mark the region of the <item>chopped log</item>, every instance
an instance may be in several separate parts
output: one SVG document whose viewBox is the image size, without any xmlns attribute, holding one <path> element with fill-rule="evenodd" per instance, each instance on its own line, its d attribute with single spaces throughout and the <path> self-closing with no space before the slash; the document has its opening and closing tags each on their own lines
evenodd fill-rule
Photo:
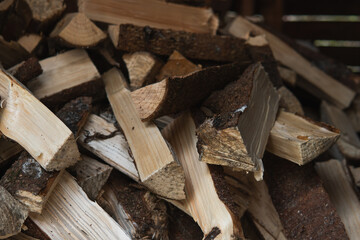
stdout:
<svg viewBox="0 0 360 240">
<path fill-rule="evenodd" d="M 39 63 L 37 58 L 33 57 L 31 57 L 26 60 L 16 65 L 9 69 L 8 68 L 8 72 L 14 76 L 20 82 L 25 85 L 32 79 L 40 75 L 43 71 Z"/>
<path fill-rule="evenodd" d="M 360 140 L 355 131 L 349 119 L 345 113 L 340 109 L 325 102 L 321 102 L 321 115 L 322 121 L 326 122 L 335 126 L 341 131 L 339 140 L 337 141 L 336 145 L 342 154 L 347 158 L 356 160 L 360 159 Z"/>
<path fill-rule="evenodd" d="M 299 115 L 304 116 L 304 111 L 301 104 L 294 94 L 286 87 L 285 86 L 281 86 L 277 91 L 280 97 L 279 106 L 279 108 L 283 108 L 288 112 L 294 113 Z"/>
<path fill-rule="evenodd" d="M 48 171 L 55 170 L 60 170 L 74 164 L 79 160 L 80 156 L 74 137 L 70 130 L 48 109 L 41 103 L 26 89 L 11 76 L 4 71 L 0 69 L 0 95 L 6 101 L 6 105 L 0 112 L 0 131 L 7 137 L 17 142 L 37 160 L 44 169 Z"/>
<path fill-rule="evenodd" d="M 164 65 L 156 76 L 156 81 L 160 81 L 168 77 L 181 76 L 187 75 L 196 71 L 201 70 L 201 65 L 196 65 L 187 59 L 177 51 L 175 49 L 174 52 L 170 55 L 166 64 Z"/>
<path fill-rule="evenodd" d="M 96 115 L 92 114 L 89 117 L 87 122 L 82 131 L 79 135 L 78 141 L 80 145 L 94 154 L 110 165 L 131 178 L 136 181 L 139 181 L 139 175 L 135 165 L 134 161 L 130 155 L 131 151 L 125 138 L 123 134 L 115 127 L 113 123 L 109 123 L 104 119 Z"/>
<path fill-rule="evenodd" d="M 360 167 L 357 167 L 349 166 L 350 172 L 354 181 L 355 185 L 358 187 L 360 187 Z"/>
<path fill-rule="evenodd" d="M 31 220 L 46 234 L 52 239 L 66 239 L 70 238 L 81 239 L 130 239 L 119 225 L 96 203 L 91 201 L 69 173 L 65 172 L 61 180 L 54 190 L 41 214 L 30 214 Z"/>
<path fill-rule="evenodd" d="M 108 30 L 113 43 L 116 48 L 121 50 L 130 52 L 145 51 L 160 55 L 171 55 L 175 49 L 176 50 L 182 53 L 185 57 L 204 60 L 210 60 L 226 62 L 250 60 L 245 50 L 245 40 L 240 39 L 230 36 L 224 36 L 205 34 L 184 32 L 167 29 L 165 30 L 147 27 L 140 27 L 128 24 L 123 24 L 115 27 L 111 26 Z"/>
<path fill-rule="evenodd" d="M 314 66 L 294 50 L 276 36 L 256 25 L 241 17 L 237 17 L 232 23 L 228 31 L 235 36 L 244 39 L 248 39 L 255 35 L 261 35 L 265 34 L 276 60 L 295 71 L 298 74 L 304 78 L 305 82 L 298 82 L 299 86 L 311 93 L 315 96 L 330 102 L 341 108 L 345 108 L 349 106 L 356 93 L 340 83 Z"/>
<path fill-rule="evenodd" d="M 355 131 L 358 132 L 360 131 L 360 96 L 358 95 L 357 95 L 348 109 L 344 110 L 347 115 Z"/>
<path fill-rule="evenodd" d="M 204 99 L 210 95 L 212 91 L 223 88 L 228 83 L 237 79 L 243 72 L 248 65 L 249 64 L 236 63 L 219 66 L 209 67 L 185 76 L 175 77 L 170 77 L 165 79 L 160 82 L 139 89 L 131 93 L 131 96 L 133 100 L 141 119 L 148 121 L 157 118 L 161 116 L 180 112 L 198 104 Z"/>
<path fill-rule="evenodd" d="M 197 128 L 196 132 L 198 139 L 197 146 L 199 150 L 201 158 L 200 160 L 207 163 L 234 167 L 256 172 L 260 173 L 256 177 L 260 178 L 263 170 L 261 160 L 263 156 L 270 131 L 274 124 L 278 106 L 279 97 L 274 87 L 271 83 L 261 64 L 257 63 L 247 68 L 244 73 L 238 80 L 227 85 L 223 90 L 215 92 L 203 103 L 203 106 L 211 110 L 215 116 L 206 120 Z"/>
<path fill-rule="evenodd" d="M 11 236 L 19 233 L 23 224 L 25 220 L 28 216 L 28 211 L 26 207 L 21 204 L 15 199 L 13 197 L 10 193 L 6 191 L 7 190 L 0 185 L 0 239 L 5 239 Z"/>
<path fill-rule="evenodd" d="M 53 31 L 51 32 L 50 37 L 55 39 L 61 44 L 71 47 L 82 47 L 84 48 L 93 47 L 97 45 L 106 38 L 106 34 L 100 29 L 90 20 L 82 13 L 69 13 L 62 18 L 57 24 Z"/>
<path fill-rule="evenodd" d="M 305 164 L 312 160 L 331 147 L 337 140 L 340 136 L 340 132 L 333 127 L 324 123 L 314 121 L 307 118 L 283 111 L 279 111 L 275 124 L 271 130 L 266 150 L 274 154 L 275 155 L 301 165 Z"/>
<path fill-rule="evenodd" d="M 78 1 L 79 11 L 83 13 L 93 20 L 103 22 L 110 24 L 124 24 L 129 23 L 140 26 L 148 26 L 158 28 L 200 33 L 206 33 L 215 34 L 218 27 L 218 19 L 213 13 L 211 9 L 193 7 L 176 4 L 167 3 L 156 0 L 135 0 L 127 1 L 105 0 L 81 0 Z M 156 12 L 156 18 L 154 15 Z"/>
<path fill-rule="evenodd" d="M 295 86 L 297 81 L 297 77 L 296 72 L 290 69 L 284 67 L 278 66 L 278 71 L 282 80 L 291 86 Z"/>
<path fill-rule="evenodd" d="M 71 172 L 77 180 L 77 182 L 91 200 L 95 201 L 105 183 L 106 183 L 109 177 L 112 170 L 112 167 L 111 167 L 85 155 L 82 155 L 82 160 L 72 167 L 70 169 Z"/>
<path fill-rule="evenodd" d="M 137 89 L 155 82 L 155 76 L 158 72 L 162 66 L 162 62 L 156 57 L 150 53 L 146 52 L 134 52 L 136 53 L 126 54 L 122 57 L 128 69 L 131 90 L 135 90 Z"/>
<path fill-rule="evenodd" d="M 39 46 L 43 38 L 41 35 L 35 34 L 27 34 L 29 35 L 25 35 L 19 38 L 17 42 L 30 54 L 33 54 Z"/>
<path fill-rule="evenodd" d="M 344 226 L 336 210 L 324 188 L 320 179 L 311 163 L 300 167 L 293 163 L 276 157 L 272 155 L 267 155 L 264 159 L 265 174 L 264 177 L 269 189 L 269 193 L 283 225 L 285 235 L 287 239 L 332 239 L 336 238 L 341 239 L 348 239 Z"/>
<path fill-rule="evenodd" d="M 324 186 L 332 202 L 336 208 L 337 212 L 343 223 L 345 227 L 347 233 L 350 239 L 357 239 L 360 235 L 360 228 L 358 227 L 360 224 L 360 203 L 352 187 L 347 179 L 345 172 L 340 161 L 336 160 L 330 160 L 326 162 L 318 162 L 315 167 L 317 172 L 321 178 L 324 184 Z"/>
<path fill-rule="evenodd" d="M 40 64 L 43 70 L 42 74 L 28 83 L 28 87 L 36 97 L 47 105 L 51 106 L 68 102 L 70 100 L 78 96 L 84 95 L 89 96 L 99 96 L 99 89 L 103 89 L 103 84 L 101 80 L 100 75 L 85 50 L 75 49 L 40 61 Z"/>
<path fill-rule="evenodd" d="M 12 41 L 9 42 L 5 40 L 1 35 L 0 38 L 0 61 L 4 68 L 9 68 L 19 63 L 27 58 L 29 54 L 28 53 L 19 43 Z"/>
<path fill-rule="evenodd" d="M 2 186 L 20 202 L 26 206 L 29 210 L 31 212 L 41 213 L 51 193 L 63 174 L 64 170 L 60 171 L 49 172 L 45 171 L 35 159 L 30 156 L 27 152 L 23 152 L 20 156 L 6 172 L 0 181 L 0 185 Z"/>
<path fill-rule="evenodd" d="M 183 170 L 176 160 L 155 124 L 149 122 L 143 123 L 139 117 L 132 99 L 130 91 L 126 89 L 126 83 L 123 74 L 114 68 L 103 74 L 107 96 L 114 112 L 116 118 L 125 135 L 131 149 L 140 178 L 141 182 L 155 193 L 166 198 L 175 199 L 184 199 L 185 195 L 184 191 L 185 179 Z"/>
<path fill-rule="evenodd" d="M 8 139 L 0 139 L 0 169 L 3 169 L 4 166 L 8 164 L 10 159 L 11 159 L 22 151 L 23 149 L 18 143 L 11 141 Z"/>
</svg>

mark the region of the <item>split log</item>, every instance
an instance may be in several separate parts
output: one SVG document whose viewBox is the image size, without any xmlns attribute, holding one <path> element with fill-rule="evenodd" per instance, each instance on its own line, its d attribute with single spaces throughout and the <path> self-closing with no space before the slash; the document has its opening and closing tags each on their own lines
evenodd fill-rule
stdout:
<svg viewBox="0 0 360 240">
<path fill-rule="evenodd" d="M 9 42 L 5 40 L 1 35 L 0 38 L 0 61 L 4 68 L 9 68 L 19 63 L 27 58 L 29 54 L 28 53 L 19 43 L 12 41 Z"/>
<path fill-rule="evenodd" d="M 42 42 L 43 38 L 41 35 L 35 34 L 27 34 L 29 35 L 25 35 L 19 38 L 17 42 L 30 54 L 32 54 L 36 52 L 36 49 L 38 49 L 41 42 Z"/>
<path fill-rule="evenodd" d="M 347 233 L 350 239 L 357 239 L 360 235 L 360 203 L 352 187 L 348 181 L 344 170 L 340 161 L 336 160 L 330 160 L 326 162 L 318 162 L 315 167 L 317 172 L 321 178 L 332 202 L 336 208 L 337 212 L 343 223 L 345 227 Z"/>
<path fill-rule="evenodd" d="M 74 137 L 70 130 L 49 110 L 41 103 L 26 89 L 15 79 L 4 71 L 0 69 L 0 95 L 6 101 L 6 105 L 0 112 L 0 131 L 7 137 L 17 142 L 37 160 L 44 169 L 48 171 L 55 170 L 60 170 L 74 164 L 79 160 L 80 156 Z"/>
<path fill-rule="evenodd" d="M 75 49 L 40 61 L 40 64 L 43 70 L 42 74 L 28 83 L 28 87 L 36 97 L 47 105 L 51 106 L 68 102 L 70 100 L 78 96 L 86 95 L 87 96 L 99 96 L 99 89 L 103 89 L 103 84 L 101 80 L 100 75 L 85 50 Z"/>
<path fill-rule="evenodd" d="M 90 20 L 82 13 L 68 13 L 64 18 L 59 21 L 53 31 L 51 32 L 50 37 L 55 39 L 61 44 L 71 47 L 82 47 L 84 48 L 93 47 L 97 45 L 106 38 L 106 34 L 100 29 Z"/>
<path fill-rule="evenodd" d="M 157 118 L 161 116 L 180 112 L 198 104 L 204 99 L 210 95 L 212 91 L 223 88 L 228 83 L 237 79 L 243 72 L 248 65 L 249 64 L 236 63 L 219 66 L 209 67 L 185 76 L 175 77 L 170 77 L 165 79 L 160 82 L 139 89 L 131 93 L 131 96 L 141 119 L 148 121 Z"/>
<path fill-rule="evenodd" d="M 245 40 L 240 39 L 230 36 L 224 36 L 186 32 L 167 29 L 165 30 L 147 27 L 141 27 L 128 24 L 121 24 L 123 25 L 109 27 L 108 31 L 114 45 L 118 49 L 130 52 L 145 51 L 160 55 L 171 55 L 175 49 L 176 50 L 182 53 L 185 57 L 204 60 L 209 60 L 225 62 L 240 61 L 250 60 L 245 50 Z"/>
<path fill-rule="evenodd" d="M 136 181 L 139 181 L 139 175 L 135 165 L 134 161 L 130 155 L 131 151 L 125 138 L 123 134 L 113 124 L 108 122 L 104 119 L 96 115 L 92 114 L 89 117 L 87 122 L 79 136 L 78 140 L 79 144 L 97 156 L 110 165 L 131 178 Z"/>
<path fill-rule="evenodd" d="M 64 170 L 60 171 L 48 172 L 43 169 L 37 161 L 30 156 L 27 152 L 23 152 L 20 156 L 6 172 L 0 181 L 0 185 L 2 186 L 20 202 L 26 206 L 29 210 L 31 212 L 41 213 L 51 193 L 63 174 Z"/>
<path fill-rule="evenodd" d="M 122 228 L 97 204 L 91 201 L 69 173 L 65 172 L 61 180 L 54 190 L 41 214 L 30 214 L 31 220 L 46 234 L 52 239 L 66 239 L 70 238 L 85 239 L 130 239 Z M 64 216 L 61 218 L 58 216 Z"/>
<path fill-rule="evenodd" d="M 23 149 L 18 143 L 11 141 L 8 139 L 0 139 L 0 169 L 4 169 L 2 168 L 7 165 L 11 159 L 22 151 Z"/>
<path fill-rule="evenodd" d="M 148 26 L 157 28 L 168 29 L 191 32 L 215 34 L 218 27 L 218 19 L 213 13 L 211 9 L 191 7 L 178 4 L 174 4 L 156 0 L 133 0 L 127 1 L 105 0 L 80 0 L 78 2 L 79 12 L 83 12 L 88 17 L 93 20 L 103 22 L 110 24 L 124 24 L 128 23 L 140 26 Z M 154 15 L 156 12 L 156 18 Z"/>
<path fill-rule="evenodd" d="M 356 93 L 340 83 L 314 66 L 294 50 L 281 40 L 269 32 L 241 17 L 237 17 L 232 23 L 228 31 L 235 36 L 244 39 L 248 39 L 255 34 L 256 35 L 261 35 L 265 34 L 276 60 L 295 71 L 298 74 L 304 78 L 305 82 L 299 82 L 299 86 L 303 88 L 315 96 L 330 102 L 341 108 L 345 108 L 349 106 Z"/>
<path fill-rule="evenodd" d="M 136 53 L 126 54 L 122 57 L 128 69 L 131 90 L 135 90 L 137 89 L 155 82 L 155 76 L 158 72 L 162 66 L 162 62 L 156 57 L 150 53 L 146 52 L 134 52 Z"/>
<path fill-rule="evenodd" d="M 140 178 L 141 182 L 155 193 L 166 198 L 175 199 L 184 199 L 185 195 L 184 191 L 185 179 L 183 170 L 176 160 L 155 124 L 149 122 L 143 123 L 139 117 L 132 99 L 130 91 L 126 89 L 126 83 L 123 74 L 114 68 L 103 74 L 107 96 L 114 112 L 116 118 L 126 137 L 132 152 Z"/>
<path fill-rule="evenodd" d="M 340 131 L 329 125 L 311 120 L 307 118 L 283 111 L 279 111 L 276 121 L 271 131 L 266 149 L 268 151 L 280 157 L 301 165 L 303 165 L 312 160 L 331 147 L 337 140 L 340 136 Z"/>
<path fill-rule="evenodd" d="M 177 51 L 175 50 L 169 57 L 167 63 L 164 65 L 156 76 L 156 80 L 159 81 L 169 77 L 182 76 L 201 70 L 201 65 L 196 65 L 187 59 Z"/>
<path fill-rule="evenodd" d="M 344 110 L 347 115 L 355 131 L 358 132 L 360 131 L 360 96 L 358 95 L 357 95 L 348 109 Z"/>
<path fill-rule="evenodd" d="M 283 67 L 278 66 L 278 71 L 282 80 L 291 86 L 295 86 L 297 81 L 297 77 L 296 72 L 293 71 L 293 70 Z"/>
<path fill-rule="evenodd" d="M 37 58 L 33 57 L 31 57 L 26 60 L 18 64 L 7 70 L 10 74 L 11 74 L 19 81 L 23 84 L 25 85 L 32 79 L 40 75 L 43 71 L 39 63 Z"/>
<path fill-rule="evenodd" d="M 261 160 L 263 156 L 270 131 L 274 124 L 278 106 L 279 97 L 274 87 L 271 83 L 261 64 L 257 63 L 247 68 L 244 73 L 238 80 L 227 85 L 223 90 L 215 92 L 207 99 L 204 101 L 203 106 L 215 113 L 214 117 L 206 119 L 196 130 L 198 141 L 197 146 L 199 150 L 201 158 L 200 160 L 207 163 L 228 166 L 258 172 L 257 178 L 260 178 L 263 170 Z"/>
<path fill-rule="evenodd" d="M 304 116 L 304 111 L 300 102 L 296 97 L 287 87 L 283 86 L 277 90 L 277 91 L 280 97 L 279 106 L 279 108 L 283 108 L 288 112 L 294 113 L 299 115 Z"/>
<path fill-rule="evenodd" d="M 5 239 L 11 236 L 19 233 L 23 224 L 25 220 L 28 216 L 28 211 L 26 207 L 21 204 L 16 200 L 13 197 L 10 193 L 6 191 L 7 190 L 0 185 L 0 239 Z"/>
</svg>

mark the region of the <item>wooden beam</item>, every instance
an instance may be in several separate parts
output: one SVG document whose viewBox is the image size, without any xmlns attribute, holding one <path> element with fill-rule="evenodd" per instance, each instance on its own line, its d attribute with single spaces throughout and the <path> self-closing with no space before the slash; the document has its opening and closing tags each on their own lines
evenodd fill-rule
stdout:
<svg viewBox="0 0 360 240">
<path fill-rule="evenodd" d="M 43 71 L 40 64 L 39 63 L 38 59 L 34 57 L 31 57 L 26 60 L 14 66 L 7 70 L 10 74 L 11 74 L 19 81 L 23 84 L 25 85 L 32 79 L 40 75 Z"/>
<path fill-rule="evenodd" d="M 241 17 L 237 17 L 232 23 L 228 31 L 235 36 L 244 39 L 250 39 L 250 32 L 254 35 L 260 35 L 265 34 L 276 60 L 295 71 L 298 74 L 306 80 L 298 85 L 315 96 L 330 102 L 341 108 L 345 108 L 349 106 L 356 93 L 340 83 L 314 66 L 294 50 L 276 36 Z"/>
<path fill-rule="evenodd" d="M 185 195 L 184 191 L 185 179 L 183 170 L 176 160 L 155 124 L 148 122 L 142 122 L 138 115 L 137 111 L 133 102 L 130 91 L 126 87 L 126 82 L 124 76 L 115 68 L 114 68 L 103 74 L 107 96 L 114 112 L 116 118 L 125 135 L 131 149 L 141 181 L 144 185 L 150 188 L 155 193 L 166 198 L 175 199 L 184 199 Z"/>
<path fill-rule="evenodd" d="M 93 20 L 103 22 L 110 24 L 124 24 L 129 23 L 140 26 L 147 26 L 165 29 L 171 29 L 181 31 L 215 34 L 218 27 L 218 20 L 210 8 L 198 8 L 177 4 L 167 3 L 163 1 L 151 0 L 131 0 L 127 1 L 105 0 L 81 0 L 78 1 L 79 11 L 83 13 Z"/>
<path fill-rule="evenodd" d="M 16 42 L 12 41 L 9 42 L 4 39 L 0 34 L 0 61 L 4 68 L 9 68 L 17 64 L 26 59 L 29 55 L 29 54 L 21 45 Z"/>
<path fill-rule="evenodd" d="M 283 108 L 288 112 L 294 113 L 299 115 L 304 116 L 304 111 L 300 102 L 296 97 L 287 87 L 283 86 L 281 86 L 277 91 L 280 97 L 279 106 L 279 108 Z"/>
</svg>

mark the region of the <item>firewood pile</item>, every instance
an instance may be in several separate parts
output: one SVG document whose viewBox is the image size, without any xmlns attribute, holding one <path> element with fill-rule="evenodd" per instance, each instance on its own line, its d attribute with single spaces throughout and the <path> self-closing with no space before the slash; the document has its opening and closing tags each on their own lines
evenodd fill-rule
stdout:
<svg viewBox="0 0 360 240">
<path fill-rule="evenodd" d="M 211 1 L 115 0 L 1 0 L 0 5 L 0 132 L 0 239 L 235 239 L 360 239 L 360 205 L 359 201 L 360 173 L 360 140 L 357 134 L 360 129 L 360 98 L 355 95 L 360 89 L 360 78 L 343 65 L 268 28 L 260 23 L 228 12 L 219 14 L 209 6 Z"/>
</svg>

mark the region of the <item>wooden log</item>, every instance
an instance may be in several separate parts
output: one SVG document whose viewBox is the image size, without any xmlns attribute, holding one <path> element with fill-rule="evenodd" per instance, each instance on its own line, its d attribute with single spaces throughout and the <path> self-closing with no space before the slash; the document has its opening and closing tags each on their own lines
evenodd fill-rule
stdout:
<svg viewBox="0 0 360 240">
<path fill-rule="evenodd" d="M 40 64 L 43 70 L 42 74 L 28 83 L 28 87 L 36 97 L 47 105 L 51 106 L 59 104 L 65 103 L 74 98 L 83 95 L 96 97 L 102 92 L 98 90 L 102 88 L 103 84 L 100 78 L 100 75 L 85 50 L 75 49 L 40 61 Z"/>
<path fill-rule="evenodd" d="M 41 213 L 52 191 L 61 178 L 64 170 L 60 171 L 49 172 L 45 171 L 35 159 L 30 156 L 27 152 L 23 152 L 20 156 L 6 172 L 0 181 L 0 185 L 2 186 L 20 202 L 26 206 L 29 210 L 31 212 Z"/>
<path fill-rule="evenodd" d="M 11 159 L 22 151 L 23 151 L 23 149 L 18 143 L 11 141 L 8 139 L 0 139 L 0 169 L 4 169 L 2 168 L 7 165 Z"/>
<path fill-rule="evenodd" d="M 346 87 L 314 66 L 285 43 L 269 32 L 241 17 L 237 17 L 233 22 L 229 28 L 229 32 L 235 36 L 244 39 L 250 39 L 250 32 L 254 35 L 260 35 L 265 34 L 276 60 L 295 71 L 298 74 L 306 80 L 298 85 L 315 96 L 330 102 L 341 108 L 345 108 L 349 106 L 355 95 L 354 91 Z"/>
<path fill-rule="evenodd" d="M 332 202 L 336 208 L 337 212 L 343 223 L 345 227 L 347 233 L 350 239 L 357 239 L 360 234 L 360 230 L 358 226 L 360 225 L 360 202 L 348 180 L 347 179 L 345 172 L 340 161 L 336 160 L 330 160 L 326 162 L 318 162 L 315 167 L 317 172 L 321 178 L 324 184 L 324 186 Z"/>
<path fill-rule="evenodd" d="M 155 82 L 155 76 L 158 72 L 162 66 L 162 62 L 156 57 L 150 53 L 146 52 L 134 52 L 136 53 L 127 54 L 123 55 L 123 59 L 126 65 L 129 74 L 130 86 L 133 91 L 137 89 Z"/>
<path fill-rule="evenodd" d="M 165 79 L 160 82 L 139 89 L 131 93 L 131 96 L 137 109 L 140 118 L 147 121 L 157 118 L 161 116 L 179 112 L 189 108 L 198 104 L 204 99 L 210 95 L 212 91 L 223 88 L 228 83 L 237 79 L 243 72 L 248 65 L 249 64 L 234 63 L 220 66 L 209 67 L 185 76 L 175 77 L 170 77 Z M 201 92 L 197 90 L 202 89 Z"/>
<path fill-rule="evenodd" d="M 84 48 L 93 47 L 97 45 L 106 38 L 106 34 L 100 29 L 90 20 L 82 13 L 69 13 L 62 18 L 57 24 L 53 31 L 50 33 L 50 37 L 55 39 L 61 44 L 72 47 L 80 47 Z"/>
<path fill-rule="evenodd" d="M 37 58 L 33 57 L 31 57 L 26 60 L 18 64 L 7 70 L 10 74 L 11 74 L 19 81 L 23 84 L 25 85 L 32 79 L 40 75 L 43 71 L 39 63 Z"/>
<path fill-rule="evenodd" d="M 295 86 L 297 81 L 297 77 L 296 72 L 290 69 L 284 67 L 278 66 L 278 71 L 282 80 L 291 86 Z"/>
<path fill-rule="evenodd" d="M 0 69 L 0 95 L 6 101 L 6 105 L 0 112 L 0 131 L 7 137 L 17 142 L 37 160 L 44 169 L 48 171 L 55 170 L 60 170 L 74 164 L 79 160 L 80 156 L 74 137 L 70 130 L 49 110 L 41 103 L 26 89 L 11 76 L 4 71 Z"/>
<path fill-rule="evenodd" d="M 21 45 L 16 42 L 12 41 L 9 42 L 5 40 L 1 35 L 0 37 L 0 61 L 4 68 L 9 68 L 19 63 L 27 58 L 29 54 L 28 53 Z"/>
<path fill-rule="evenodd" d="M 299 115 L 304 116 L 304 111 L 300 102 L 296 97 L 287 87 L 283 86 L 277 90 L 277 91 L 280 97 L 279 106 L 279 108 L 283 108 L 288 112 L 294 113 Z"/>
<path fill-rule="evenodd" d="M 107 96 L 114 112 L 116 118 L 126 137 L 132 152 L 140 178 L 141 182 L 155 193 L 166 198 L 175 199 L 184 199 L 185 195 L 184 191 L 185 179 L 183 170 L 176 160 L 155 124 L 149 122 L 143 123 L 139 117 L 132 99 L 130 91 L 126 87 L 126 83 L 123 74 L 114 68 L 103 74 Z"/>
<path fill-rule="evenodd" d="M 206 33 L 215 34 L 218 27 L 218 19 L 213 13 L 211 9 L 191 7 L 177 4 L 167 3 L 155 0 L 133 0 L 127 1 L 105 0 L 101 1 L 97 0 L 78 0 L 79 12 L 82 12 L 93 20 L 103 22 L 110 24 L 124 24 L 129 23 L 140 26 L 148 26 L 158 28 L 200 33 Z M 156 17 L 154 17 L 154 13 L 156 13 Z"/>
<path fill-rule="evenodd" d="M 83 129 L 79 135 L 78 141 L 80 145 L 94 154 L 110 165 L 131 178 L 136 181 L 140 181 L 138 172 L 133 159 L 130 155 L 131 155 L 131 151 L 127 142 L 123 134 L 115 127 L 113 123 L 109 123 L 104 119 L 96 115 L 92 114 L 89 117 L 87 122 Z"/>
<path fill-rule="evenodd" d="M 145 51 L 160 55 L 171 55 L 175 49 L 176 50 L 182 53 L 185 57 L 204 60 L 209 60 L 225 62 L 240 61 L 249 60 L 249 59 L 245 50 L 245 40 L 240 39 L 230 36 L 224 36 L 186 32 L 167 29 L 164 30 L 155 28 L 134 26 L 129 24 L 123 24 L 119 26 L 113 26 L 108 29 L 112 41 L 117 49 L 130 52 Z"/>
<path fill-rule="evenodd" d="M 15 199 L 13 197 L 4 187 L 0 186 L 0 239 L 5 239 L 11 236 L 19 233 L 23 224 L 25 220 L 28 216 L 28 211 L 26 207 L 21 204 Z"/>
<path fill-rule="evenodd" d="M 308 118 L 302 117 L 295 114 L 283 111 L 279 111 L 275 124 L 271 130 L 268 142 L 266 148 L 266 150 L 280 157 L 301 165 L 305 164 L 312 160 L 331 147 L 337 140 L 340 136 L 339 130 L 327 124 L 313 121 Z"/>
<path fill-rule="evenodd" d="M 261 160 L 265 150 L 267 139 L 275 121 L 278 105 L 279 97 L 274 87 L 271 83 L 261 64 L 257 63 L 247 68 L 244 73 L 238 80 L 227 85 L 223 90 L 215 92 L 207 99 L 204 101 L 203 106 L 212 111 L 215 115 L 211 118 L 206 119 L 196 130 L 198 141 L 197 146 L 201 156 L 200 160 L 207 163 L 234 167 L 258 172 L 260 178 L 263 170 Z"/>
<path fill-rule="evenodd" d="M 17 40 L 18 43 L 30 54 L 34 54 L 39 47 L 40 43 L 43 41 L 43 37 L 41 35 L 35 34 L 26 34 L 28 35 L 24 35 Z"/>
<path fill-rule="evenodd" d="M 159 72 L 156 76 L 156 80 L 159 81 L 169 77 L 182 76 L 189 74 L 196 71 L 201 70 L 201 65 L 196 65 L 187 59 L 177 51 L 175 50 L 169 57 L 167 63 L 161 68 Z"/>
<path fill-rule="evenodd" d="M 85 239 L 130 239 L 119 225 L 96 203 L 91 201 L 69 173 L 65 172 L 61 180 L 54 190 L 46 205 L 41 214 L 30 214 L 31 220 L 46 234 L 52 239 L 66 239 L 70 238 Z M 63 218 L 59 218 L 59 216 L 64 216 Z"/>
<path fill-rule="evenodd" d="M 358 132 L 360 131 L 360 96 L 358 95 L 357 95 L 348 109 L 344 110 L 347 115 L 355 131 Z"/>
</svg>

